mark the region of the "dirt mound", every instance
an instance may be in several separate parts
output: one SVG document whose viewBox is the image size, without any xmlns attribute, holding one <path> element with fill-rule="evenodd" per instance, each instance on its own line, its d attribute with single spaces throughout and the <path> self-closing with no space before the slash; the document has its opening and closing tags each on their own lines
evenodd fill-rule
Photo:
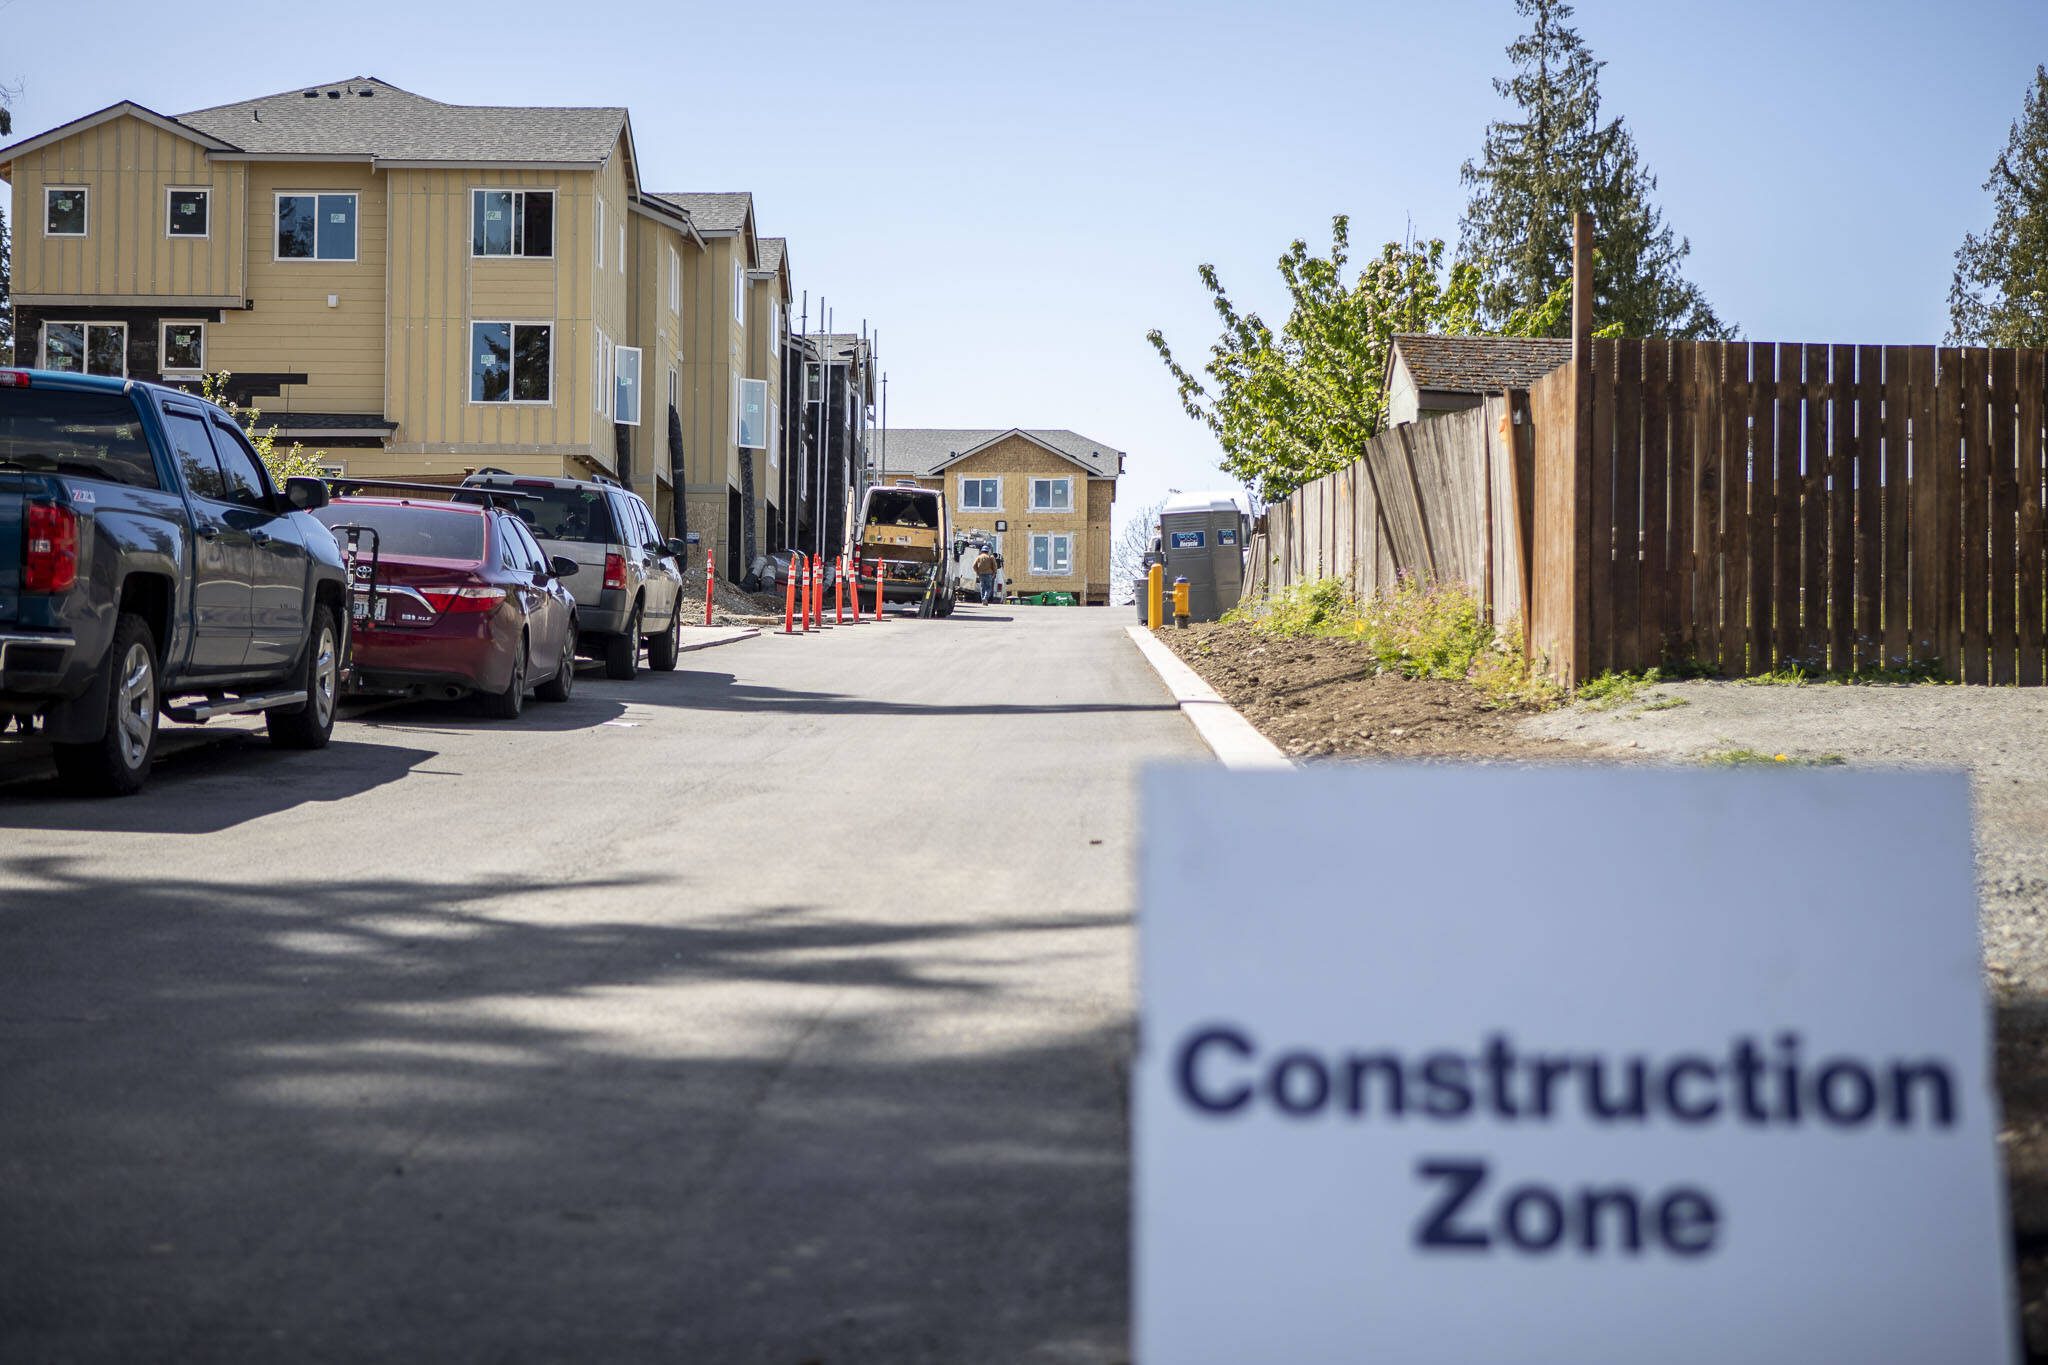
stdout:
<svg viewBox="0 0 2048 1365">
<path fill-rule="evenodd" d="M 1159 633 L 1162 640 L 1289 756 L 1297 758 L 1406 758 L 1451 757 L 1554 758 L 1578 756 L 1580 746 L 1535 738 L 1516 730 L 1517 711 L 1487 709 L 1478 690 L 1463 682 L 1409 679 L 1375 673 L 1373 659 L 1354 643 L 1334 639 L 1272 637 L 1238 624 L 1207 623 Z"/>
<path fill-rule="evenodd" d="M 722 577 L 715 584 L 713 596 L 713 625 L 759 624 L 771 617 L 778 622 L 782 618 L 784 603 L 780 595 L 748 594 Z M 685 621 L 702 624 L 705 592 L 705 571 L 701 566 L 685 572 L 682 593 L 682 614 Z"/>
</svg>

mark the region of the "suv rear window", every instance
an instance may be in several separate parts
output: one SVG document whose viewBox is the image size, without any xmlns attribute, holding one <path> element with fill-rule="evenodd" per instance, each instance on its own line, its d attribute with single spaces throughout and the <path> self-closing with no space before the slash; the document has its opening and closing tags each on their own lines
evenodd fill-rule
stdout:
<svg viewBox="0 0 2048 1365">
<path fill-rule="evenodd" d="M 515 503 L 515 510 L 537 539 L 587 543 L 611 543 L 618 540 L 609 504 L 602 490 L 547 485 L 535 480 L 514 482 L 494 481 L 480 486 L 511 489 L 529 496 Z"/>
<path fill-rule="evenodd" d="M 370 527 L 377 532 L 377 552 L 381 557 L 428 558 L 476 562 L 484 558 L 484 515 L 473 508 L 419 506 L 338 501 L 316 510 L 314 516 L 330 527 L 352 524 Z"/>
<path fill-rule="evenodd" d="M 140 487 L 162 487 L 138 410 L 127 394 L 82 392 L 43 388 L 0 388 L 0 465 L 100 479 Z"/>
</svg>

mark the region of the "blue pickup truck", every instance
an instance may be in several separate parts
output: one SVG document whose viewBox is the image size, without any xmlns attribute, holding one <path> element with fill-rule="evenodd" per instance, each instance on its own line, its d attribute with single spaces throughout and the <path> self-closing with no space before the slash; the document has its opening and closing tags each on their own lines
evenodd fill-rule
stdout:
<svg viewBox="0 0 2048 1365">
<path fill-rule="evenodd" d="M 334 536 L 308 513 L 328 500 L 318 479 L 292 479 L 279 491 L 230 414 L 181 390 L 141 382 L 21 369 L 0 369 L 0 730 L 6 738 L 47 740 L 62 783 L 80 793 L 124 795 L 141 789 L 150 771 L 161 717 L 190 724 L 229 714 L 264 712 L 272 742 L 287 748 L 323 748 L 331 735 L 347 643 L 348 576 Z"/>
</svg>

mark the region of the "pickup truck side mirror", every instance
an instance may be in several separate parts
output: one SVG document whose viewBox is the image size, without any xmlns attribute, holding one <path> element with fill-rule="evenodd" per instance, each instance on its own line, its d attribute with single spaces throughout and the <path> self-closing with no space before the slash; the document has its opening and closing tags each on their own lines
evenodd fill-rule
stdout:
<svg viewBox="0 0 2048 1365">
<path fill-rule="evenodd" d="M 303 511 L 312 511 L 329 505 L 330 495 L 328 485 L 323 479 L 307 476 L 292 476 L 285 481 L 284 499 L 292 510 Z"/>
<path fill-rule="evenodd" d="M 575 575 L 579 570 L 580 566 L 577 561 L 566 556 L 557 556 L 551 558 L 549 562 L 549 571 L 555 579 L 563 579 Z"/>
</svg>

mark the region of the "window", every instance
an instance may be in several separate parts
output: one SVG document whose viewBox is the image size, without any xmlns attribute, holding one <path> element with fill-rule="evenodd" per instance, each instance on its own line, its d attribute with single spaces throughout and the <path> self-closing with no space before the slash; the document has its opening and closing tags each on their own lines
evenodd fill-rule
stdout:
<svg viewBox="0 0 2048 1365">
<path fill-rule="evenodd" d="M 64 372 L 123 377 L 127 374 L 126 352 L 127 327 L 120 323 L 65 322 L 53 321 L 44 324 L 42 368 Z"/>
<path fill-rule="evenodd" d="M 187 372 L 199 373 L 204 371 L 204 324 L 196 321 L 166 321 L 161 324 L 161 341 L 159 370 L 164 373 Z"/>
<path fill-rule="evenodd" d="M 484 558 L 484 514 L 472 505 L 432 502 L 415 504 L 338 503 L 316 510 L 315 517 L 330 527 L 350 523 L 364 524 L 376 531 L 379 554 L 399 558 L 434 558 L 476 563 Z"/>
<path fill-rule="evenodd" d="M 620 424 L 636 426 L 641 424 L 641 394 L 640 387 L 642 352 L 639 347 L 617 347 L 613 413 L 614 420 Z"/>
<path fill-rule="evenodd" d="M 1001 510 L 1000 491 L 1000 478 L 961 478 L 960 483 L 960 502 L 963 510 L 977 510 L 986 511 Z"/>
<path fill-rule="evenodd" d="M 668 371 L 667 382 L 667 393 L 668 405 L 672 413 L 679 413 L 679 372 L 677 368 L 672 366 Z"/>
<path fill-rule="evenodd" d="M 85 187 L 46 187 L 46 212 L 45 233 L 49 236 L 86 236 L 88 229 L 88 192 Z"/>
<path fill-rule="evenodd" d="M 476 189 L 472 191 L 472 256 L 552 257 L 553 251 L 554 192 Z"/>
<path fill-rule="evenodd" d="M 46 388 L 10 389 L 8 398 L 0 406 L 0 461 L 39 471 L 61 472 L 147 488 L 160 488 L 159 474 L 134 399 L 127 393 L 78 392 Z"/>
<path fill-rule="evenodd" d="M 1035 479 L 1031 480 L 1031 511 L 1068 512 L 1072 511 L 1072 478 L 1048 479 Z"/>
<path fill-rule="evenodd" d="M 672 245 L 667 252 L 669 270 L 668 285 L 668 308 L 673 313 L 679 313 L 681 297 L 680 278 L 680 256 Z"/>
<path fill-rule="evenodd" d="M 765 380 L 751 379 L 737 379 L 736 386 L 737 445 L 747 449 L 764 449 L 767 445 L 766 417 L 767 385 Z"/>
<path fill-rule="evenodd" d="M 232 425 L 215 418 L 211 423 L 213 442 L 226 483 L 228 501 L 253 510 L 271 511 L 276 509 L 269 483 L 260 461 L 242 433 Z"/>
<path fill-rule="evenodd" d="M 1062 534 L 1034 534 L 1031 538 L 1031 563 L 1030 570 L 1033 574 L 1056 575 L 1067 575 L 1071 573 L 1071 536 Z"/>
<path fill-rule="evenodd" d="M 472 324 L 472 402 L 517 402 L 546 403 L 551 401 L 551 326 L 547 324 L 503 322 L 476 322 Z"/>
<path fill-rule="evenodd" d="M 209 234 L 209 211 L 210 191 L 203 188 L 171 188 L 167 189 L 166 228 L 167 237 L 206 238 Z"/>
<path fill-rule="evenodd" d="M 543 539 L 581 543 L 600 544 L 613 540 L 614 529 L 610 506 L 603 493 L 594 489 L 547 485 L 520 489 L 530 497 L 519 504 L 522 514 L 530 513 L 533 533 Z"/>
<path fill-rule="evenodd" d="M 196 415 L 177 409 L 165 408 L 165 427 L 182 480 L 193 495 L 217 501 L 227 500 L 226 482 L 207 434 L 206 423 Z"/>
<path fill-rule="evenodd" d="M 275 257 L 279 260 L 314 259 L 332 261 L 353 261 L 357 259 L 357 195 L 353 193 L 289 194 L 276 194 L 277 230 Z"/>
<path fill-rule="evenodd" d="M 626 230 L 623 223 L 617 227 L 618 244 L 617 263 L 618 270 L 623 274 L 626 268 Z"/>
<path fill-rule="evenodd" d="M 774 349 L 779 341 L 781 333 L 781 320 L 779 299 L 771 299 L 769 306 L 769 326 L 767 340 L 772 358 Z"/>
<path fill-rule="evenodd" d="M 746 319 L 745 313 L 747 285 L 744 262 L 736 258 L 733 265 L 732 301 L 734 321 L 744 326 Z M 736 254 L 739 248 L 736 244 L 735 248 Z"/>
<path fill-rule="evenodd" d="M 600 412 L 604 410 L 607 399 L 611 392 L 607 362 L 608 339 L 602 327 L 596 329 L 592 393 L 593 409 Z"/>
<path fill-rule="evenodd" d="M 596 225 L 595 234 L 595 266 L 601 270 L 605 263 L 605 218 L 604 203 L 602 198 L 595 200 Z"/>
<path fill-rule="evenodd" d="M 780 429 L 779 402 L 771 401 L 769 409 L 768 436 L 768 460 L 771 469 L 777 468 L 779 463 Z"/>
</svg>

